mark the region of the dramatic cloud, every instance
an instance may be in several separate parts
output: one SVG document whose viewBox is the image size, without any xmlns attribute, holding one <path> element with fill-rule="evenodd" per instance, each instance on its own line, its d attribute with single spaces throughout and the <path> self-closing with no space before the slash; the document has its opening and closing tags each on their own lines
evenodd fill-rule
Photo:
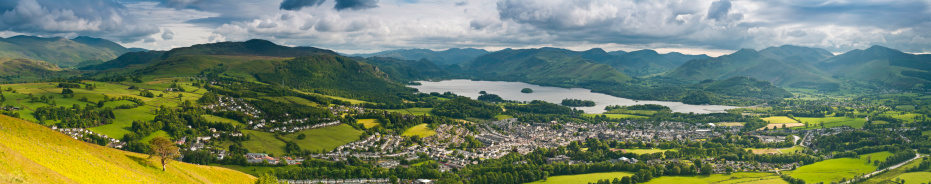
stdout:
<svg viewBox="0 0 931 184">
<path fill-rule="evenodd" d="M 713 2 L 710 7 L 707 14 L 707 18 L 711 19 L 720 20 L 726 19 L 731 7 L 731 2 L 727 0 L 721 0 L 719 1 Z"/>
<path fill-rule="evenodd" d="M 164 29 L 164 30 L 161 36 L 163 40 L 170 40 L 174 38 L 174 32 L 172 32 L 172 31 L 168 29 Z"/>
<path fill-rule="evenodd" d="M 18 34 L 75 36 L 84 35 L 116 39 L 129 46 L 162 49 L 216 41 L 241 41 L 255 38 L 266 39 L 289 45 L 317 46 L 350 53 L 402 48 L 444 49 L 454 47 L 477 47 L 489 49 L 539 47 L 559 47 L 586 50 L 593 47 L 603 47 L 607 50 L 653 49 L 671 51 L 689 51 L 728 52 L 743 48 L 759 49 L 786 44 L 825 48 L 835 53 L 881 45 L 909 52 L 931 52 L 931 0 L 879 0 L 857 1 L 819 0 L 802 1 L 790 0 L 473 0 L 466 1 L 428 0 L 74 0 L 65 1 L 45 0 L 0 0 L 0 35 Z"/>
<path fill-rule="evenodd" d="M 285 10 L 299 10 L 305 7 L 319 6 L 325 2 L 325 0 L 285 0 L 280 4 L 280 9 Z"/>
<path fill-rule="evenodd" d="M 49 36 L 82 35 L 115 39 L 119 41 L 138 41 L 150 35 L 158 33 L 159 29 L 155 26 L 144 24 L 138 24 L 134 17 L 129 15 L 124 6 L 113 1 L 105 0 L 71 0 L 67 1 L 45 0 L 19 0 L 0 3 L 0 30 Z"/>
<path fill-rule="evenodd" d="M 378 7 L 378 0 L 335 0 L 336 2 L 335 9 L 338 10 L 346 10 L 344 9 L 358 10 L 374 8 Z"/>
</svg>

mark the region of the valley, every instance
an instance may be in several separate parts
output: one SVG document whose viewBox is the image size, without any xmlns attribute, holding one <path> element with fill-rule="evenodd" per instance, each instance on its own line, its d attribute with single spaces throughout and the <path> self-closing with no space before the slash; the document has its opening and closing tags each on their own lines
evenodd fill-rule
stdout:
<svg viewBox="0 0 931 184">
<path fill-rule="evenodd" d="M 868 173 L 931 154 L 928 116 L 931 99 L 923 88 L 901 88 L 879 81 L 848 82 L 819 68 L 837 56 L 815 49 L 792 46 L 771 47 L 760 51 L 744 50 L 718 57 L 644 51 L 608 53 L 598 48 L 582 52 L 554 48 L 494 50 L 451 49 L 441 53 L 469 52 L 456 59 L 422 50 L 346 56 L 322 48 L 281 46 L 262 39 L 242 42 L 224 42 L 160 51 L 131 52 L 97 64 L 64 68 L 41 61 L 1 60 L 10 79 L 0 85 L 0 111 L 4 116 L 2 128 L 13 127 L 60 138 L 60 145 L 80 145 L 72 151 L 85 159 L 84 151 L 121 158 L 128 154 L 131 162 L 119 159 L 113 163 L 139 174 L 140 181 L 227 183 L 228 179 L 250 183 L 258 177 L 293 182 L 326 182 L 413 183 L 425 178 L 437 183 L 746 183 L 887 182 L 899 177 L 914 181 L 928 170 L 914 163 L 879 176 L 861 177 Z M 4 171 L 3 181 L 53 182 L 74 180 L 81 183 L 92 182 L 45 163 L 58 163 L 83 168 L 64 159 L 29 156 L 52 151 L 25 146 L 38 137 L 23 137 L 29 140 L 6 145 L 8 161 L 1 164 L 29 172 Z M 158 168 L 142 156 L 153 153 L 155 140 L 170 140 L 180 156 L 168 165 L 179 169 L 156 174 Z M 749 70 L 802 70 L 772 65 L 784 61 L 806 68 L 804 72 L 771 77 Z M 63 177 L 40 180 L 30 179 L 37 173 L 57 173 Z M 727 73 L 739 64 L 745 73 Z M 194 172 L 197 176 L 181 177 L 180 171 Z"/>
</svg>

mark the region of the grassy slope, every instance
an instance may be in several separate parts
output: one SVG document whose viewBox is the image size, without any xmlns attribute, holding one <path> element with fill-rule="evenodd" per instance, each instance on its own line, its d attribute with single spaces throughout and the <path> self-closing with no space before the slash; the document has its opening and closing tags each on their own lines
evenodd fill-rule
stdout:
<svg viewBox="0 0 931 184">
<path fill-rule="evenodd" d="M 403 133 L 402 136 L 409 136 L 418 135 L 421 137 L 427 137 L 432 136 L 436 134 L 436 132 L 427 127 L 427 124 L 421 124 L 410 128 Z"/>
<path fill-rule="evenodd" d="M 907 173 L 905 172 L 907 169 L 919 166 L 922 160 L 918 159 L 913 161 L 898 168 L 880 174 L 870 178 L 860 183 L 865 184 L 872 184 L 889 183 L 893 183 L 892 181 L 896 178 L 900 178 L 907 179 L 905 183 L 918 183 L 918 181 L 926 182 L 931 181 L 931 173 L 927 172 L 922 172 L 930 175 L 924 178 L 926 180 L 908 179 L 915 175 L 920 175 L 921 172 L 915 173 L 917 172 Z"/>
<path fill-rule="evenodd" d="M 829 183 L 833 181 L 839 181 L 843 178 L 851 179 L 855 176 L 875 171 L 877 167 L 870 164 L 866 164 L 867 160 L 866 159 L 867 155 L 871 155 L 873 160 L 885 160 L 885 158 L 891 156 L 892 154 L 888 152 L 879 152 L 860 156 L 860 158 L 840 158 L 827 160 L 800 167 L 793 171 L 785 171 L 785 173 L 796 178 L 804 180 L 808 183 L 813 183 L 822 182 Z"/>
<path fill-rule="evenodd" d="M 76 140 L 47 128 L 36 124 L 5 116 L 0 116 L 0 139 L 5 140 L 0 142 L 0 181 L 16 183 L 168 183 L 251 183 L 256 179 L 252 176 L 224 168 L 188 164 L 179 162 L 171 162 L 167 167 L 167 172 L 163 172 L 155 159 L 148 159 L 147 155 L 116 150 Z"/>
<path fill-rule="evenodd" d="M 775 116 L 771 117 L 763 118 L 761 119 L 770 123 L 777 124 L 795 123 L 799 123 L 798 122 L 792 119 L 785 116 Z"/>
<path fill-rule="evenodd" d="M 528 183 L 531 184 L 586 184 L 592 182 L 597 182 L 597 180 L 604 179 L 612 180 L 615 178 L 621 178 L 625 176 L 631 176 L 634 174 L 627 172 L 608 172 L 606 173 L 595 173 L 574 175 L 556 176 L 550 177 L 545 181 L 539 181 Z"/>
<path fill-rule="evenodd" d="M 341 124 L 341 125 L 315 129 L 307 130 L 282 136 L 282 138 L 288 141 L 293 141 L 299 145 L 302 149 L 318 151 L 322 149 L 329 151 L 341 145 L 358 140 L 362 132 L 354 129 L 350 125 Z M 264 152 L 272 154 L 276 156 L 280 156 L 284 154 L 284 150 L 285 142 L 275 138 L 273 133 L 264 132 L 249 130 L 243 130 L 243 133 L 250 134 L 252 138 L 248 141 L 243 142 L 243 146 L 253 152 Z M 297 140 L 297 136 L 302 133 L 308 136 L 303 140 Z"/>
</svg>

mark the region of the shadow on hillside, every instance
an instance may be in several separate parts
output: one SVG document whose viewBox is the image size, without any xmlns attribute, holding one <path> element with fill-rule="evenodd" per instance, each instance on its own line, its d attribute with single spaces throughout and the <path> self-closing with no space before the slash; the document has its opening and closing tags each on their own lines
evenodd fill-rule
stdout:
<svg viewBox="0 0 931 184">
<path fill-rule="evenodd" d="M 157 169 L 161 169 L 154 164 L 148 159 L 146 158 L 129 155 L 126 155 L 128 158 L 136 162 L 141 165 L 146 166 L 144 167 L 149 167 Z"/>
</svg>

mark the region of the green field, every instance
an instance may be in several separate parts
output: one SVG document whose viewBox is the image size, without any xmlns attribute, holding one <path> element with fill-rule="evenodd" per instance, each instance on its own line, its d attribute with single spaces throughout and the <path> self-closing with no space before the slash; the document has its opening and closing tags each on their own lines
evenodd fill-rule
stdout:
<svg viewBox="0 0 931 184">
<path fill-rule="evenodd" d="M 148 142 L 156 137 L 163 137 L 171 139 L 170 138 L 170 137 L 167 132 L 166 132 L 162 130 L 158 130 L 158 131 L 152 133 L 147 136 L 142 138 L 140 141 L 141 142 L 146 143 L 150 143 Z"/>
<path fill-rule="evenodd" d="M 917 159 L 913 161 L 898 168 L 887 171 L 875 176 L 873 176 L 866 180 L 859 183 L 866 184 L 876 184 L 889 183 L 893 183 L 893 180 L 901 175 L 903 175 L 908 168 L 916 167 L 920 165 L 922 159 Z M 929 177 L 927 181 L 931 181 L 931 177 Z M 909 183 L 908 179 L 906 183 Z M 915 181 L 920 181 L 919 179 Z"/>
<path fill-rule="evenodd" d="M 931 182 L 931 172 L 909 172 L 911 173 L 906 173 L 898 176 L 897 178 L 905 181 L 906 184 L 921 184 Z"/>
<path fill-rule="evenodd" d="M 715 123 L 716 126 L 743 126 L 744 124 L 744 122 L 724 122 L 720 123 Z"/>
<path fill-rule="evenodd" d="M 883 160 L 892 155 L 890 152 L 878 152 L 859 156 L 861 158 L 840 158 L 827 160 L 800 167 L 793 171 L 785 171 L 784 173 L 796 178 L 804 180 L 808 183 L 815 183 L 820 182 L 829 183 L 833 181 L 839 181 L 843 178 L 850 179 L 857 175 L 861 175 L 875 171 L 877 167 L 867 163 L 866 157 L 870 155 L 872 160 Z"/>
<path fill-rule="evenodd" d="M 514 117 L 510 115 L 497 115 L 496 114 L 495 119 L 500 120 L 509 119 Z"/>
<path fill-rule="evenodd" d="M 586 184 L 592 182 L 597 182 L 598 180 L 605 179 L 612 180 L 615 178 L 619 179 L 625 176 L 631 176 L 634 174 L 627 172 L 608 172 L 606 173 L 595 173 L 574 175 L 554 176 L 547 178 L 544 182 L 543 180 L 529 183 L 530 184 Z"/>
<path fill-rule="evenodd" d="M 210 115 L 202 115 L 207 121 L 212 122 L 217 122 L 233 124 L 234 125 L 245 126 L 245 125 L 238 121 L 226 118 Z"/>
<path fill-rule="evenodd" d="M 436 132 L 432 130 L 428 127 L 428 124 L 420 124 L 406 130 L 402 135 L 403 136 L 411 136 L 418 135 L 421 137 L 427 137 L 432 136 L 436 134 Z"/>
<path fill-rule="evenodd" d="M 649 154 L 661 152 L 670 151 L 666 149 L 625 149 L 625 152 L 629 153 L 644 154 Z M 670 150 L 675 151 L 675 149 L 672 149 Z"/>
<path fill-rule="evenodd" d="M 848 126 L 856 128 L 862 128 L 866 121 L 865 119 L 859 118 L 837 117 L 812 118 L 796 117 L 798 118 L 795 118 L 799 120 L 803 123 L 807 123 L 809 125 L 808 128 L 802 127 L 797 127 L 800 129 L 811 129 L 822 128 L 818 125 L 823 121 L 825 126 L 827 128 L 833 127 Z"/>
<path fill-rule="evenodd" d="M 380 125 L 380 123 L 375 119 L 361 119 L 357 120 L 358 123 L 363 124 L 364 127 L 367 128 L 371 128 Z"/>
<path fill-rule="evenodd" d="M 782 153 L 795 153 L 796 151 L 800 151 L 805 149 L 805 147 L 799 146 L 795 146 L 793 147 L 784 149 L 780 149 L 778 150 Z"/>
<path fill-rule="evenodd" d="M 931 130 L 925 130 L 927 131 L 922 131 L 922 135 L 929 136 L 931 136 Z"/>
<path fill-rule="evenodd" d="M 281 136 L 285 141 L 293 141 L 299 145 L 301 149 L 318 151 L 323 150 L 329 151 L 344 144 L 358 140 L 362 132 L 354 129 L 350 126 L 345 124 L 328 127 L 306 130 Z M 274 154 L 274 156 L 281 156 L 285 154 L 284 150 L 285 142 L 275 138 L 274 133 L 263 132 L 250 130 L 242 130 L 243 133 L 251 135 L 251 140 L 243 142 L 243 146 L 251 152 Z M 302 133 L 307 137 L 302 140 L 297 140 L 297 136 Z"/>
<path fill-rule="evenodd" d="M 587 117 L 592 117 L 604 115 L 608 117 L 608 118 L 619 119 L 645 119 L 649 117 L 636 115 L 628 114 L 582 114 Z"/>
<path fill-rule="evenodd" d="M 799 123 L 793 119 L 790 118 L 785 116 L 771 116 L 773 117 L 761 118 L 761 119 L 772 124 L 780 124 L 795 123 Z"/>
<path fill-rule="evenodd" d="M 888 112 L 884 112 L 883 115 L 887 115 L 893 117 L 893 118 L 901 120 L 901 121 L 910 123 L 914 121 L 917 121 L 916 117 L 922 116 L 921 114 L 911 113 L 910 112 L 906 113 L 901 112 L 897 111 L 886 111 Z"/>
<path fill-rule="evenodd" d="M 406 114 L 418 116 L 425 115 L 433 115 L 429 112 L 433 109 L 431 108 L 410 108 L 406 109 L 385 109 L 385 111 L 398 113 L 402 114 Z"/>
<path fill-rule="evenodd" d="M 251 166 L 229 165 L 218 165 L 214 164 L 210 166 L 222 167 L 234 170 L 255 176 L 259 176 L 266 173 L 277 171 L 285 171 L 296 170 L 302 168 L 298 165 L 290 165 L 281 167 L 275 166 Z"/>
<path fill-rule="evenodd" d="M 789 184 L 774 173 L 739 172 L 741 173 L 723 174 L 714 174 L 707 176 L 664 176 L 650 180 L 644 184 L 698 184 L 702 183 L 713 184 L 731 184 L 742 183 L 765 184 Z"/>
</svg>

